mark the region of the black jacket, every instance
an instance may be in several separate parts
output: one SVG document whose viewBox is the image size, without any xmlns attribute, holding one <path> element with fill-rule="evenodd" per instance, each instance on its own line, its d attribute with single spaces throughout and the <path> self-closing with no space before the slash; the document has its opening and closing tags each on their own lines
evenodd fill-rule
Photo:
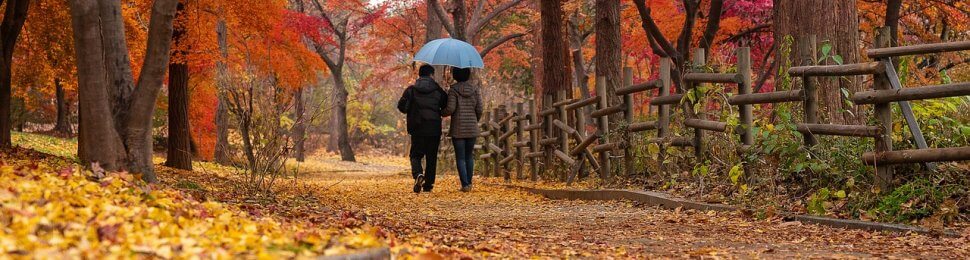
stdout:
<svg viewBox="0 0 970 260">
<path fill-rule="evenodd" d="M 398 110 L 407 114 L 407 133 L 413 136 L 440 136 L 442 133 L 442 111 L 446 107 L 448 98 L 446 93 L 434 80 L 429 77 L 422 77 L 416 80 L 415 84 L 407 88 L 398 103 Z"/>
</svg>

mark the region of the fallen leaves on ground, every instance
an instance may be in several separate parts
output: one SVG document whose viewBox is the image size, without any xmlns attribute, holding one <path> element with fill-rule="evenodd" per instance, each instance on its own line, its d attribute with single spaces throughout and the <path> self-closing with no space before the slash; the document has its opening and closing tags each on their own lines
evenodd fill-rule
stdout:
<svg viewBox="0 0 970 260">
<path fill-rule="evenodd" d="M 964 237 L 937 237 L 914 234 L 895 234 L 833 228 L 785 221 L 777 217 L 765 220 L 754 220 L 738 212 L 713 212 L 690 210 L 668 210 L 637 205 L 631 202 L 550 200 L 531 194 L 501 186 L 504 180 L 476 178 L 476 185 L 471 193 L 458 192 L 458 180 L 453 173 L 439 175 L 433 192 L 417 194 L 411 193 L 412 182 L 404 164 L 397 171 L 313 173 L 298 177 L 302 182 L 328 188 L 316 192 L 322 204 L 357 213 L 365 222 L 380 228 L 385 232 L 394 253 L 404 259 L 471 258 L 637 258 L 645 256 L 681 258 L 786 258 L 794 257 L 853 258 L 890 257 L 915 258 L 958 258 L 970 254 L 970 232 Z"/>
<path fill-rule="evenodd" d="M 24 182 L 34 186 L 33 197 L 0 195 L 3 208 L 21 209 L 16 217 L 5 210 L 1 216 L 11 216 L 0 234 L 0 249 L 6 249 L 9 239 L 25 237 L 37 251 L 15 249 L 6 252 L 39 255 L 44 253 L 81 255 L 80 241 L 104 246 L 92 248 L 92 255 L 140 256 L 185 255 L 192 247 L 182 246 L 184 234 L 195 241 L 203 256 L 258 256 L 259 252 L 279 257 L 338 252 L 385 243 L 399 259 L 540 258 L 760 258 L 963 258 L 970 253 L 970 229 L 964 230 L 962 237 L 938 237 L 913 234 L 898 234 L 839 229 L 786 221 L 777 217 L 756 221 L 740 213 L 658 209 L 627 202 L 556 201 L 501 186 L 502 180 L 477 178 L 473 193 L 458 192 L 458 181 L 452 172 L 439 176 L 432 193 L 413 194 L 405 160 L 395 157 L 374 157 L 364 164 L 337 162 L 331 157 L 310 157 L 307 163 L 299 164 L 301 175 L 284 178 L 272 196 L 254 198 L 239 192 L 240 178 L 231 168 L 198 162 L 194 172 L 158 167 L 163 183 L 155 190 L 146 192 L 131 182 L 131 176 L 113 175 L 98 182 L 87 181 L 76 171 L 66 177 L 49 165 L 59 165 L 65 162 L 23 149 L 0 155 L 0 161 L 22 158 L 8 162 L 10 174 L 3 174 L 0 189 L 11 193 Z M 80 209 L 111 205 L 121 209 L 93 217 L 68 219 L 41 209 L 50 205 Z M 224 232 L 217 236 L 197 236 L 185 228 L 201 226 L 151 220 L 148 211 L 168 214 L 173 220 L 191 223 L 205 222 L 201 232 Z M 40 189 L 42 182 L 44 187 L 100 186 L 95 193 L 66 193 L 54 188 Z M 97 199 L 101 204 L 72 204 L 68 201 L 42 198 L 77 196 L 86 200 Z M 69 230 L 84 230 L 75 240 L 66 240 L 64 233 Z M 6 227 L 15 220 L 30 224 L 16 229 Z M 230 225 L 220 221 L 220 215 L 231 215 Z M 14 229 L 29 236 L 14 236 Z M 150 238 L 158 247 L 145 245 Z M 214 226 L 226 229 L 208 231 Z"/>
<path fill-rule="evenodd" d="M 5 165 L 12 158 L 4 158 L 0 171 L 0 255 L 25 256 L 36 258 L 50 258 L 152 257 L 171 258 L 176 257 L 235 258 L 243 256 L 263 258 L 292 257 L 308 257 L 321 254 L 340 254 L 359 248 L 369 248 L 383 245 L 383 240 L 377 237 L 377 229 L 340 229 L 325 225 L 319 227 L 299 221 L 280 220 L 269 217 L 255 217 L 235 207 L 212 201 L 201 202 L 178 190 L 146 186 L 131 175 L 122 173 L 110 173 L 97 180 L 92 173 L 69 168 L 52 171 L 44 165 L 18 166 Z"/>
</svg>

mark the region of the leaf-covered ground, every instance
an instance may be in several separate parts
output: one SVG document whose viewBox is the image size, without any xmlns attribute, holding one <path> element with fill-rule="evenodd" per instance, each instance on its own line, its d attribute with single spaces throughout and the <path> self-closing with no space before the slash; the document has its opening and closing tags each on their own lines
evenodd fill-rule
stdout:
<svg viewBox="0 0 970 260">
<path fill-rule="evenodd" d="M 406 255 L 426 249 L 447 257 L 502 258 L 543 257 L 611 257 L 622 258 L 647 256 L 672 257 L 699 257 L 716 256 L 750 258 L 815 257 L 846 257 L 959 258 L 970 255 L 970 232 L 965 232 L 963 237 L 936 237 L 913 234 L 894 234 L 840 229 L 782 221 L 778 219 L 754 220 L 737 213 L 723 213 L 656 209 L 620 202 L 556 201 L 499 186 L 500 180 L 479 181 L 472 193 L 459 193 L 457 178 L 450 174 L 439 178 L 434 192 L 416 195 L 410 191 L 411 179 L 404 173 L 406 168 L 400 167 L 396 171 L 315 173 L 301 177 L 303 181 L 326 187 L 317 192 L 322 203 L 358 213 L 365 222 L 382 228 L 397 254 Z"/>
<path fill-rule="evenodd" d="M 288 218 L 254 212 L 243 203 L 228 201 L 199 199 L 193 190 L 202 189 L 170 169 L 160 168 L 166 180 L 179 180 L 176 184 L 146 185 L 130 174 L 83 171 L 69 159 L 22 148 L 0 149 L 0 260 L 12 257 L 30 259 L 66 258 L 71 259 L 129 258 L 186 258 L 197 257 L 219 259 L 248 258 L 299 258 L 352 252 L 356 249 L 377 247 L 385 245 L 372 228 L 349 227 L 330 221 L 321 224 L 299 218 Z M 43 147 L 47 145 L 46 141 L 59 142 L 28 135 L 18 135 L 25 146 Z M 227 180 L 209 174 L 206 179 Z M 208 183 L 230 183 L 213 181 Z"/>
<path fill-rule="evenodd" d="M 20 148 L 13 152 L 0 153 L 0 160 L 11 166 L 1 169 L 0 196 L 4 211 L 1 216 L 0 249 L 9 254 L 52 254 L 146 256 L 206 254 L 212 256 L 257 256 L 261 252 L 282 256 L 345 252 L 351 249 L 387 244 L 396 256 L 403 259 L 468 258 L 622 258 L 669 257 L 781 258 L 800 257 L 825 258 L 963 258 L 970 254 L 970 230 L 963 230 L 962 237 L 940 237 L 847 230 L 783 221 L 776 218 L 757 220 L 735 213 L 666 210 L 621 202 L 593 202 L 552 200 L 500 186 L 502 180 L 477 178 L 474 192 L 458 193 L 458 179 L 451 173 L 439 177 L 434 193 L 412 194 L 406 159 L 394 157 L 360 157 L 362 163 L 344 163 L 331 156 L 313 156 L 305 163 L 292 164 L 302 174 L 282 180 L 273 196 L 248 196 L 238 188 L 241 178 L 230 168 L 197 162 L 193 173 L 158 167 L 163 184 L 145 195 L 139 186 L 127 184 L 131 176 L 115 175 L 98 182 L 87 181 L 82 173 L 57 171 L 72 165 L 74 159 L 63 159 Z M 65 218 L 57 212 L 84 212 L 89 207 L 101 210 L 89 212 L 96 217 Z M 44 138 L 33 138 L 40 141 L 26 145 L 50 150 Z M 51 200 L 44 196 L 81 197 L 77 200 Z M 160 222 L 150 212 L 162 212 L 170 217 Z M 104 205 L 125 209 L 106 212 Z M 40 210 L 44 207 L 63 207 L 58 210 Z M 43 187 L 71 187 L 58 190 Z M 231 221 L 220 217 L 229 214 Z"/>
</svg>

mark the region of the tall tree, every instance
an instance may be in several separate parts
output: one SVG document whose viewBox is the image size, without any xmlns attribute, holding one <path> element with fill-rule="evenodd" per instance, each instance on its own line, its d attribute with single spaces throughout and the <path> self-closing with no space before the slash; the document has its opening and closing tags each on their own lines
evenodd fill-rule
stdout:
<svg viewBox="0 0 970 260">
<path fill-rule="evenodd" d="M 567 72 L 570 71 L 570 65 L 568 41 L 564 19 L 563 0 L 548 0 L 540 2 L 540 15 L 542 46 L 542 64 L 543 70 L 547 73 L 542 73 L 542 93 L 547 97 L 559 91 L 567 91 L 572 89 L 571 82 L 571 78 Z M 542 98 L 544 108 L 552 105 L 555 101 L 548 98 Z"/>
<path fill-rule="evenodd" d="M 426 31 L 425 43 L 432 41 L 441 37 L 443 26 L 439 18 L 435 14 L 435 5 L 431 4 L 431 2 L 436 0 L 426 0 L 425 6 L 426 8 L 426 14 L 427 18 L 425 23 Z"/>
<path fill-rule="evenodd" d="M 683 5 L 685 12 L 685 18 L 680 33 L 673 42 L 665 36 L 651 14 L 651 10 L 644 0 L 633 0 L 638 12 L 641 22 L 641 26 L 647 36 L 647 41 L 655 55 L 662 57 L 669 57 L 675 66 L 671 70 L 671 74 L 673 81 L 676 85 L 676 90 L 680 93 L 684 92 L 684 84 L 682 81 L 682 74 L 687 65 L 688 58 L 693 41 L 693 31 L 696 20 L 701 9 L 701 0 L 684 0 Z M 721 10 L 723 0 L 712 0 L 708 10 L 708 14 L 717 14 L 708 17 L 701 46 L 704 46 L 704 41 L 709 45 L 720 28 Z M 690 106 L 684 106 L 688 111 L 692 111 Z"/>
<path fill-rule="evenodd" d="M 334 106 L 330 124 L 331 128 L 329 148 L 335 148 L 340 152 L 342 161 L 356 161 L 355 153 L 350 143 L 347 118 L 348 91 L 343 72 L 347 58 L 347 50 L 353 39 L 360 33 L 362 29 L 370 25 L 386 11 L 386 4 L 377 10 L 364 10 L 365 3 L 359 1 L 335 2 L 326 2 L 335 6 L 325 6 L 318 0 L 310 0 L 313 10 L 308 10 L 307 14 L 315 19 L 322 28 L 312 28 L 306 33 L 310 43 L 318 55 L 328 67 L 334 83 Z M 298 9 L 303 10 L 303 3 L 298 1 Z"/>
<path fill-rule="evenodd" d="M 294 108 L 295 120 L 292 133 L 292 139 L 294 143 L 294 158 L 299 162 L 305 162 L 305 148 L 306 128 L 307 124 L 305 116 L 304 97 L 303 99 L 304 87 L 299 87 L 294 92 Z"/>
<path fill-rule="evenodd" d="M 178 0 L 154 0 L 148 26 L 148 35 L 144 62 L 135 88 L 123 21 L 120 1 L 70 0 L 77 60 L 80 128 L 78 154 L 83 163 L 97 163 L 106 170 L 125 170 L 142 174 L 142 179 L 149 182 L 157 182 L 152 163 L 152 149 L 151 126 L 157 98 L 164 79 L 170 53 L 174 18 Z"/>
<path fill-rule="evenodd" d="M 29 0 L 0 0 L 0 4 L 5 6 L 2 22 L 0 22 L 0 147 L 8 147 L 12 145 L 11 140 L 11 129 L 12 125 L 11 114 L 11 90 L 13 56 L 18 38 L 26 20 L 28 14 Z"/>
<path fill-rule="evenodd" d="M 226 20 L 220 18 L 216 25 L 217 41 L 220 56 L 216 64 L 216 79 L 218 91 L 218 100 L 217 109 L 215 117 L 215 123 L 217 131 L 216 136 L 216 143 L 214 151 L 214 159 L 218 164 L 230 164 L 229 151 L 229 140 L 228 142 L 229 126 L 228 101 L 224 90 L 229 88 L 230 82 L 227 62 L 228 58 L 228 41 Z"/>
<path fill-rule="evenodd" d="M 890 28 L 890 38 L 892 46 L 898 46 L 899 23 L 900 11 L 902 7 L 902 0 L 887 0 L 885 20 L 884 25 Z"/>
<path fill-rule="evenodd" d="M 786 36 L 794 37 L 796 43 L 801 38 L 810 35 L 816 35 L 818 46 L 828 42 L 832 47 L 830 55 L 834 54 L 841 55 L 843 63 L 852 63 L 860 61 L 860 41 L 857 4 L 857 0 L 774 0 L 774 26 L 776 42 L 783 43 Z M 820 111 L 825 114 L 830 123 L 859 123 L 859 109 L 844 100 L 843 92 L 852 93 L 860 91 L 860 78 L 856 76 L 838 78 L 832 77 L 819 79 L 820 86 L 819 90 Z M 802 57 L 797 49 L 793 47 L 791 57 Z M 823 64 L 834 64 L 834 60 L 825 60 Z"/>
<path fill-rule="evenodd" d="M 596 33 L 595 42 L 596 53 L 595 60 L 595 76 L 605 78 L 607 93 L 614 93 L 617 88 L 621 87 L 622 81 L 622 48 L 620 28 L 620 1 L 610 0 L 596 0 L 595 5 L 595 29 Z M 618 104 L 620 101 L 618 96 L 614 95 L 609 95 L 610 104 Z M 613 117 L 617 121 L 620 117 Z"/>
<path fill-rule="evenodd" d="M 584 48 L 586 41 L 593 31 L 582 26 L 583 20 L 580 16 L 580 10 L 578 9 L 570 15 L 568 31 L 572 56 L 573 76 L 575 85 L 579 87 L 582 99 L 590 97 L 590 90 L 588 84 L 589 77 L 586 68 L 586 62 L 584 52 Z M 590 105 L 583 110 L 589 113 L 592 111 L 592 107 Z"/>
<path fill-rule="evenodd" d="M 189 96 L 189 70 L 186 58 L 188 46 L 186 42 L 187 20 L 186 12 L 184 3 L 179 3 L 175 20 L 173 37 L 173 45 L 178 46 L 173 52 L 168 68 L 169 72 L 168 83 L 169 92 L 168 101 L 168 141 L 166 166 L 186 170 L 192 170 L 192 151 L 188 110 Z"/>
<path fill-rule="evenodd" d="M 472 11 L 471 17 L 469 19 L 465 0 L 451 0 L 453 6 L 450 19 L 441 3 L 437 0 L 426 0 L 429 7 L 452 38 L 465 41 L 475 46 L 479 46 L 481 38 L 480 32 L 497 16 L 522 2 L 522 0 L 512 0 L 493 7 L 490 13 L 485 14 L 487 0 L 476 0 L 475 7 Z M 505 35 L 483 46 L 480 52 L 484 58 L 490 51 L 513 39 L 524 36 L 524 33 L 518 32 Z"/>
<path fill-rule="evenodd" d="M 70 112 L 68 103 L 66 99 L 66 92 L 62 84 L 60 79 L 54 79 L 55 91 L 55 99 L 56 113 L 55 126 L 52 131 L 62 134 L 71 134 L 71 128 L 70 123 L 68 118 Z"/>
</svg>

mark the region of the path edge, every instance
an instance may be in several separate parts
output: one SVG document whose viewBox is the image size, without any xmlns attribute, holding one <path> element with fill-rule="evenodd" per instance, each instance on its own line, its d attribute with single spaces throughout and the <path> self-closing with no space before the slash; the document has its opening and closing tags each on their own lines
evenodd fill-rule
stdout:
<svg viewBox="0 0 970 260">
<path fill-rule="evenodd" d="M 705 211 L 738 211 L 739 208 L 732 205 L 697 202 L 671 196 L 667 194 L 653 191 L 643 191 L 620 189 L 585 190 L 563 189 L 543 189 L 507 184 L 499 184 L 508 188 L 521 190 L 555 200 L 620 201 L 632 201 L 642 203 L 649 206 L 656 206 L 667 209 L 674 209 L 678 208 Z M 940 232 L 920 227 L 908 225 L 826 217 L 791 213 L 781 213 L 785 219 L 799 222 L 846 229 L 855 229 L 873 231 L 882 231 L 898 233 L 910 232 L 927 235 L 933 235 L 940 234 Z M 960 236 L 955 231 L 943 231 L 942 235 L 953 236 Z"/>
<path fill-rule="evenodd" d="M 378 260 L 391 259 L 391 253 L 389 247 L 379 247 L 375 248 L 365 249 L 345 254 L 326 256 L 321 256 L 315 259 L 322 260 Z"/>
</svg>

